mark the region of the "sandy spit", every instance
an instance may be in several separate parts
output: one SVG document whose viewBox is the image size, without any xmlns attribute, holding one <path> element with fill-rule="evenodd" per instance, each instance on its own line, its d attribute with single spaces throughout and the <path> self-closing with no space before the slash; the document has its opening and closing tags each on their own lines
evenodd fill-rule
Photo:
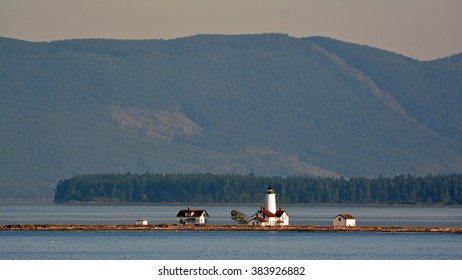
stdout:
<svg viewBox="0 0 462 280">
<path fill-rule="evenodd" d="M 13 225 L 6 225 L 0 226 L 0 231 L 17 231 L 21 230 L 32 231 L 137 231 L 141 230 L 146 231 L 231 231 L 296 231 L 319 232 L 389 232 L 393 233 L 404 232 L 427 232 L 462 233 L 462 228 L 436 227 L 398 227 L 376 226 L 337 227 L 325 226 L 299 225 L 266 227 L 241 225 L 192 225 L 170 224 L 146 225 L 70 225 L 48 224 L 17 224 Z"/>
</svg>

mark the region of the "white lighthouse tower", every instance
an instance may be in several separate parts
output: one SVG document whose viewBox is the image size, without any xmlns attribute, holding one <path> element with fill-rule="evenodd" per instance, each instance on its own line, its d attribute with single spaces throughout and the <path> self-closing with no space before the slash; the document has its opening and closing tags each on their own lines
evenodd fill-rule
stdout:
<svg viewBox="0 0 462 280">
<path fill-rule="evenodd" d="M 271 187 L 269 187 L 266 192 L 265 200 L 266 204 L 266 208 L 262 205 L 260 206 L 260 210 L 253 215 L 252 214 L 252 219 L 248 223 L 249 225 L 272 226 L 282 226 L 289 225 L 289 216 L 286 211 L 281 208 L 277 209 L 276 204 L 276 195 L 274 189 Z"/>
<path fill-rule="evenodd" d="M 274 214 L 276 213 L 276 208 L 277 210 L 276 203 L 276 195 L 274 189 L 271 187 L 270 186 L 267 190 L 266 199 L 266 210 Z"/>
</svg>

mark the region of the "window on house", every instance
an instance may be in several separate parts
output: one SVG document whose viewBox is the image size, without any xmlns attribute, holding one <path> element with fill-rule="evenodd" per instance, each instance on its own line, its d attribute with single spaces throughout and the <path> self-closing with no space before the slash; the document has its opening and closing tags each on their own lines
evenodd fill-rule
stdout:
<svg viewBox="0 0 462 280">
<path fill-rule="evenodd" d="M 341 218 L 339 216 L 338 221 L 341 221 Z"/>
</svg>

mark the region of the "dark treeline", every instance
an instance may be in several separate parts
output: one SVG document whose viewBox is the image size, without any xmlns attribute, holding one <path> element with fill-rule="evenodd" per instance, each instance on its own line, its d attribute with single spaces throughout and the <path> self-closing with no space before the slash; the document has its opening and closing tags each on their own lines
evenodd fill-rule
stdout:
<svg viewBox="0 0 462 280">
<path fill-rule="evenodd" d="M 429 175 L 425 177 L 407 176 L 402 175 L 391 178 L 381 177 L 374 179 L 356 177 L 348 179 L 342 178 L 327 178 L 303 176 L 293 177 L 266 177 L 250 175 L 216 174 L 140 174 L 127 173 L 123 174 L 105 174 L 83 175 L 60 181 L 56 188 L 54 202 L 126 202 L 130 203 L 149 202 L 262 202 L 266 188 L 270 185 L 276 190 L 279 202 L 288 203 L 389 203 L 412 204 L 462 204 L 462 175 Z"/>
</svg>

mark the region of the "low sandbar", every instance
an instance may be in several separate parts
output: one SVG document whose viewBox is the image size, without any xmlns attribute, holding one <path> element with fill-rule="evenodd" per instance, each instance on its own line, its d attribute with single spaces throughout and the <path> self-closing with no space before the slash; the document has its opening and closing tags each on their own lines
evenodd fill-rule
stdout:
<svg viewBox="0 0 462 280">
<path fill-rule="evenodd" d="M 6 225 L 0 226 L 0 231 L 88 231 L 295 231 L 318 232 L 389 232 L 393 233 L 406 232 L 431 232 L 454 233 L 462 233 L 462 228 L 440 227 L 400 227 L 378 226 L 333 227 L 329 226 L 298 225 L 282 226 L 268 226 L 264 227 L 260 226 L 234 225 L 192 225 L 170 224 L 144 225 L 71 225 L 49 224 L 17 224 L 13 225 Z"/>
</svg>

